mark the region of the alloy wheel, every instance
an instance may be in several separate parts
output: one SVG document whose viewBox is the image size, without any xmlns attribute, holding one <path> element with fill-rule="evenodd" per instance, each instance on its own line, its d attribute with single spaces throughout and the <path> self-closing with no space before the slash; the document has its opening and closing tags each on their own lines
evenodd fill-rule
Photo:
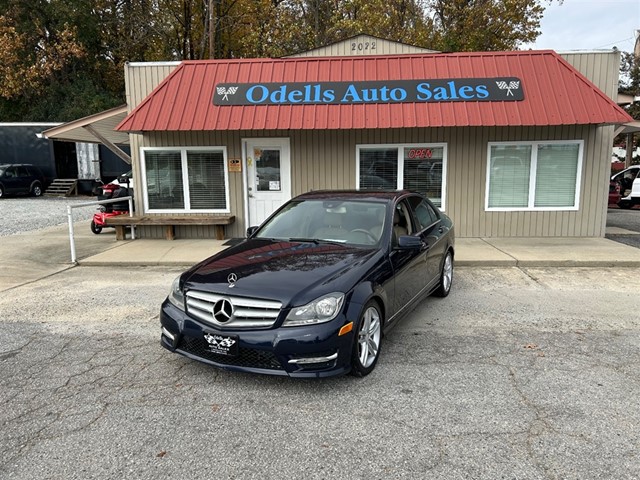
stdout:
<svg viewBox="0 0 640 480">
<path fill-rule="evenodd" d="M 364 312 L 360 326 L 357 339 L 358 345 L 358 358 L 361 366 L 366 369 L 370 368 L 375 362 L 378 356 L 380 346 L 381 332 L 381 319 L 380 314 L 375 306 L 369 306 Z"/>
<path fill-rule="evenodd" d="M 451 255 L 447 254 L 444 262 L 442 279 L 443 285 L 443 289 L 448 292 L 451 288 L 453 273 L 453 264 Z"/>
<path fill-rule="evenodd" d="M 451 251 L 448 251 L 443 261 L 442 268 L 440 276 L 440 284 L 436 291 L 435 290 L 435 295 L 439 297 L 446 297 L 450 292 L 453 280 L 453 257 Z"/>
</svg>

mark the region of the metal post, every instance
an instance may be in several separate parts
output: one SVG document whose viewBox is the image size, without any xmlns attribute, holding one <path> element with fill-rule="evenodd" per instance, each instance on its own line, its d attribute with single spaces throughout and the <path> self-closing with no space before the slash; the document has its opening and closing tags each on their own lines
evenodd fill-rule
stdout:
<svg viewBox="0 0 640 480">
<path fill-rule="evenodd" d="M 134 213 L 133 208 L 133 200 L 131 196 L 128 201 L 129 209 L 129 213 L 130 217 L 133 217 Z M 135 225 L 131 225 L 131 239 L 134 240 L 135 240 Z"/>
<path fill-rule="evenodd" d="M 73 264 L 77 264 L 76 250 L 75 245 L 74 231 L 73 226 L 72 209 L 71 205 L 67 205 L 67 210 L 69 230 L 69 235 L 71 254 L 71 260 Z"/>
<path fill-rule="evenodd" d="M 73 264 L 78 264 L 77 260 L 75 242 L 73 223 L 72 212 L 73 209 L 87 206 L 108 204 L 112 203 L 121 202 L 127 199 L 129 206 L 129 215 L 133 217 L 133 196 L 124 197 L 115 199 L 94 201 L 90 202 L 81 203 L 73 205 L 67 205 L 67 211 L 69 230 L 69 237 L 71 253 L 71 260 Z M 134 226 L 132 226 L 132 239 L 135 239 L 135 235 Z"/>
</svg>

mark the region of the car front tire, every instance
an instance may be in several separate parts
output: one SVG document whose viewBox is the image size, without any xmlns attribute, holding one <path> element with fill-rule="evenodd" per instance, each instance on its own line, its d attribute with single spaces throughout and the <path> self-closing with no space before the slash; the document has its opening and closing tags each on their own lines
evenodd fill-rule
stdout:
<svg viewBox="0 0 640 480">
<path fill-rule="evenodd" d="M 43 193 L 41 184 L 38 182 L 36 182 L 32 185 L 31 190 L 31 194 L 36 197 L 40 197 L 42 194 Z"/>
<path fill-rule="evenodd" d="M 365 305 L 359 319 L 356 329 L 352 354 L 352 365 L 351 374 L 355 376 L 362 377 L 367 375 L 372 372 L 376 365 L 379 357 L 382 337 L 382 333 L 383 317 L 378 303 L 372 300 Z"/>
<path fill-rule="evenodd" d="M 632 208 L 633 204 L 631 201 L 625 200 L 621 200 L 623 201 L 618 202 L 617 206 L 622 209 L 628 209 Z"/>
<path fill-rule="evenodd" d="M 438 288 L 435 292 L 435 295 L 439 297 L 445 297 L 449 295 L 451 289 L 453 278 L 453 256 L 451 252 L 452 251 L 448 251 L 444 259 L 441 271 L 440 278 L 440 283 Z"/>
<path fill-rule="evenodd" d="M 100 234 L 102 230 L 102 227 L 95 224 L 95 223 L 92 219 L 90 226 L 92 233 L 96 234 Z"/>
<path fill-rule="evenodd" d="M 1 199 L 4 195 L 4 189 L 1 185 L 0 187 L 0 197 Z"/>
</svg>

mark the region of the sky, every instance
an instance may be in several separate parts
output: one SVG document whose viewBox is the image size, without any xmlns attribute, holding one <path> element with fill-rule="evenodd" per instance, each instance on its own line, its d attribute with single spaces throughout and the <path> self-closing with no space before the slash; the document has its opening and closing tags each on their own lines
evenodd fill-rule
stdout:
<svg viewBox="0 0 640 480">
<path fill-rule="evenodd" d="M 629 52 L 633 51 L 635 40 L 635 31 L 640 29 L 640 0 L 565 0 L 560 6 L 557 0 L 553 0 L 552 4 L 546 7 L 541 24 L 541 34 L 535 43 L 520 47 L 524 49 L 552 49 L 560 52 L 570 50 L 591 50 L 612 49 L 615 45 L 619 50 Z"/>
</svg>

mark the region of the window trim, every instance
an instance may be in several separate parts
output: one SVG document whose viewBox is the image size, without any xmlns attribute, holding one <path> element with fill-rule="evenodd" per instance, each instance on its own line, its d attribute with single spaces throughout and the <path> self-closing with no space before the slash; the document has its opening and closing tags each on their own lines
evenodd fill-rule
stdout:
<svg viewBox="0 0 640 480">
<path fill-rule="evenodd" d="M 230 213 L 229 177 L 227 155 L 227 146 L 193 146 L 195 147 L 182 146 L 178 147 L 172 146 L 167 147 L 140 147 L 141 162 L 140 162 L 142 174 L 141 177 L 143 193 L 144 207 L 144 213 L 164 213 L 168 214 L 177 213 L 188 213 L 192 214 L 205 213 Z M 187 156 L 187 152 L 222 152 L 223 156 L 224 179 L 225 185 L 225 198 L 226 208 L 222 209 L 190 209 L 189 186 Z M 183 189 L 185 208 L 179 209 L 150 209 L 147 187 L 147 176 L 145 152 L 160 152 L 158 151 L 174 152 L 178 151 L 181 155 L 181 162 Z"/>
<path fill-rule="evenodd" d="M 356 144 L 356 190 L 360 190 L 360 151 L 364 148 L 375 148 L 386 149 L 397 148 L 397 161 L 398 169 L 396 189 L 402 191 L 404 183 L 404 149 L 413 147 L 422 148 L 443 148 L 442 169 L 442 181 L 441 186 L 442 192 L 440 208 L 434 204 L 434 206 L 444 213 L 446 210 L 447 174 L 448 154 L 447 143 L 422 143 L 416 142 L 414 143 L 375 144 Z"/>
<path fill-rule="evenodd" d="M 536 141 L 518 141 L 488 142 L 487 149 L 485 177 L 485 211 L 492 212 L 527 211 L 578 211 L 580 208 L 580 198 L 582 182 L 582 174 L 584 155 L 584 140 L 538 140 Z M 539 145 L 579 145 L 578 162 L 576 174 L 576 188 L 573 206 L 555 207 L 535 207 L 535 194 L 538 152 Z M 491 157 L 491 150 L 492 146 L 531 146 L 531 161 L 529 173 L 529 192 L 528 205 L 525 207 L 489 207 L 490 181 Z"/>
</svg>

